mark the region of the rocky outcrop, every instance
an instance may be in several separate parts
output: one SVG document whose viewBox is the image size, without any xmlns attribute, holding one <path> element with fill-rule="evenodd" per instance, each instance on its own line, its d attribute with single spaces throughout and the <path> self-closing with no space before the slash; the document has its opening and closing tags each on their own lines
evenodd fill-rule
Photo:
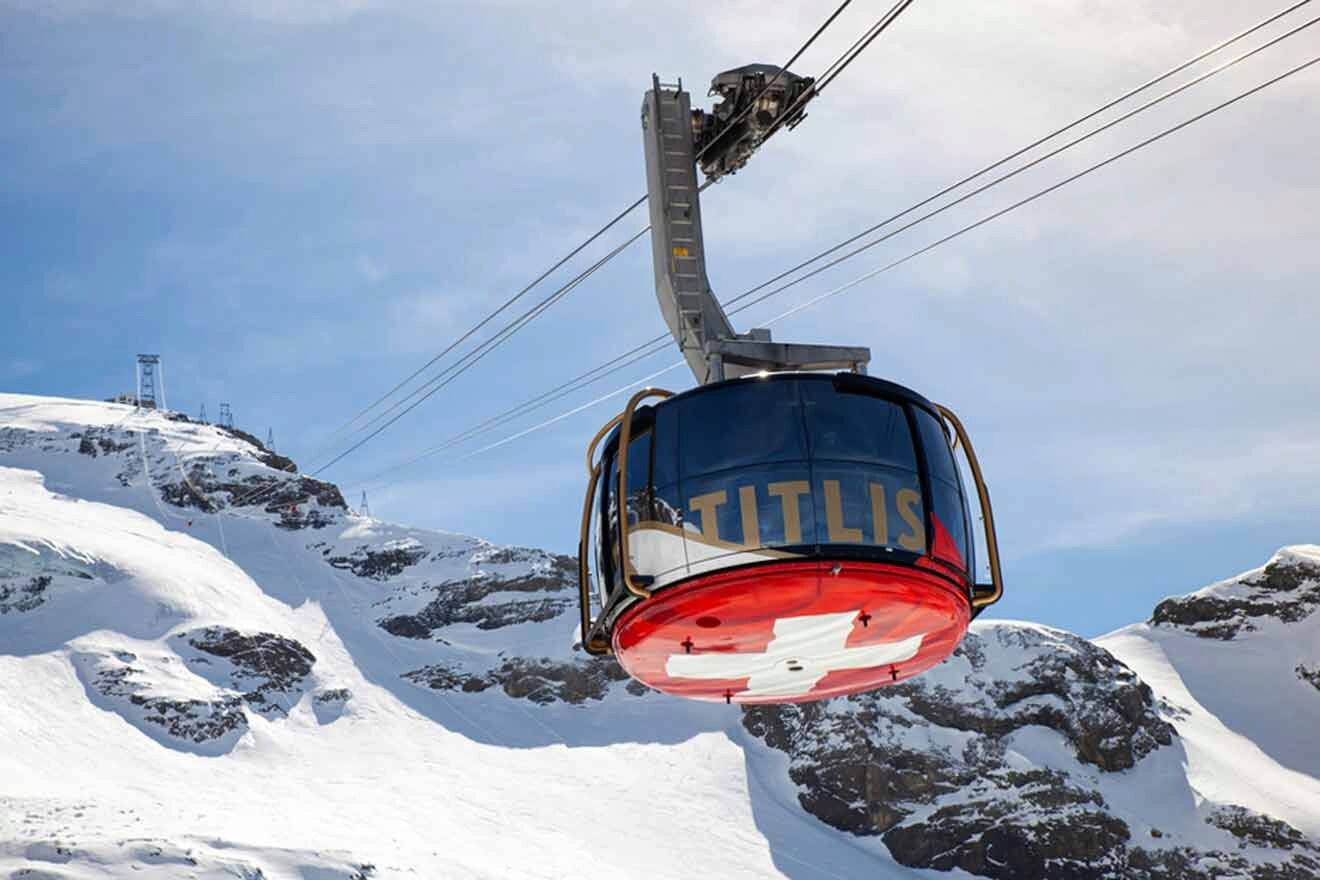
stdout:
<svg viewBox="0 0 1320 880">
<path fill-rule="evenodd" d="M 297 641 L 277 634 L 262 632 L 247 635 L 226 627 L 209 627 L 172 636 L 192 670 L 216 685 L 236 691 L 253 710 L 268 716 L 284 716 L 300 697 L 315 660 L 310 651 Z"/>
<path fill-rule="evenodd" d="M 99 454 L 109 455 L 130 449 L 134 446 L 131 440 L 123 440 L 117 441 L 108 436 L 109 431 L 90 427 L 81 432 L 70 433 L 69 438 L 79 440 L 77 452 L 94 458 Z"/>
<path fill-rule="evenodd" d="M 349 555 L 329 556 L 326 561 L 336 568 L 349 570 L 357 576 L 383 582 L 405 571 L 428 557 L 428 549 L 415 539 L 388 542 L 379 548 L 361 547 Z"/>
<path fill-rule="evenodd" d="M 0 615 L 30 611 L 44 603 L 46 592 L 51 585 L 52 579 L 48 574 L 33 577 L 14 579 L 0 579 Z"/>
<path fill-rule="evenodd" d="M 1320 691 L 1320 668 L 1312 669 L 1302 664 L 1295 666 L 1295 672 L 1300 680 L 1307 682 Z"/>
<path fill-rule="evenodd" d="M 982 876 L 1023 878 L 1119 876 L 1131 832 L 1125 822 L 1110 813 L 1098 785 L 1087 775 L 1023 765 L 1011 755 L 1016 735 L 1039 736 L 1042 728 L 1063 739 L 1079 761 L 1108 774 L 1131 769 L 1150 753 L 1173 742 L 1174 731 L 1160 716 L 1151 690 L 1106 651 L 1076 636 L 1040 627 L 1002 623 L 976 628 L 948 662 L 924 676 L 888 688 L 843 699 L 786 706 L 745 707 L 743 727 L 770 746 L 786 753 L 802 807 L 828 824 L 857 835 L 880 836 L 895 858 L 905 866 L 946 870 L 957 868 Z"/>
<path fill-rule="evenodd" d="M 207 698 L 166 693 L 163 684 L 169 677 L 158 670 L 169 658 L 145 658 L 128 651 L 79 651 L 71 658 L 94 702 L 120 714 L 131 723 L 168 744 L 196 748 L 204 753 L 217 754 L 227 751 L 249 727 L 241 695 L 213 691 Z"/>
<path fill-rule="evenodd" d="M 510 697 L 545 704 L 561 701 L 574 705 L 605 698 L 615 683 L 629 681 L 629 677 L 613 658 L 587 658 L 577 661 L 560 661 L 547 658 L 535 659 L 509 656 L 495 668 L 483 673 L 470 673 L 458 664 L 434 664 L 404 674 L 404 678 L 426 688 L 474 693 L 497 687 Z M 646 691 L 640 685 L 629 689 L 634 694 Z"/>
<path fill-rule="evenodd" d="M 1166 599 L 1155 608 L 1151 623 L 1156 626 L 1176 626 L 1201 637 L 1228 640 L 1243 632 L 1254 632 L 1265 622 L 1295 623 L 1320 610 L 1320 563 L 1315 558 L 1285 551 L 1279 554 L 1260 571 L 1237 581 L 1184 596 Z"/>
<path fill-rule="evenodd" d="M 1218 809 L 1207 819 L 1208 823 L 1228 832 L 1238 839 L 1242 848 L 1255 847 L 1320 854 L 1320 844 L 1310 841 L 1299 830 L 1284 822 L 1249 810 L 1238 805 Z"/>
<path fill-rule="evenodd" d="M 412 613 L 392 615 L 378 621 L 381 627 L 395 636 L 417 639 L 429 639 L 438 630 L 457 623 L 471 624 L 484 631 L 522 623 L 550 621 L 571 610 L 576 602 L 576 562 L 572 557 L 545 555 L 529 573 L 506 577 L 491 573 L 435 585 L 429 588 L 433 596 L 422 609 Z M 498 593 L 515 595 L 491 601 L 491 597 Z"/>
</svg>

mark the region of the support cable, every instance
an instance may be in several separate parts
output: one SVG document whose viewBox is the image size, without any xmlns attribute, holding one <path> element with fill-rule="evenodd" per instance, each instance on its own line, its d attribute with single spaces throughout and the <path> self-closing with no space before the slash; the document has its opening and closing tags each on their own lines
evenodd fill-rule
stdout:
<svg viewBox="0 0 1320 880">
<path fill-rule="evenodd" d="M 616 248 L 568 283 L 527 311 L 481 345 L 464 355 L 460 360 L 403 400 L 406 401 L 424 389 L 433 385 L 424 395 L 336 457 L 312 471 L 309 476 L 316 476 L 372 439 L 465 372 L 541 314 L 643 234 L 643 230 Z M 273 485 L 255 489 L 231 501 L 231 507 L 251 503 L 274 489 Z M 402 400 L 387 412 L 403 404 Z"/>
<path fill-rule="evenodd" d="M 647 200 L 648 196 L 644 193 L 607 223 L 510 298 L 423 365 L 333 432 L 332 439 L 348 431 L 362 419 L 484 327 L 571 259 L 580 253 Z M 844 0 L 793 55 L 757 95 L 758 100 L 782 76 L 783 72 L 809 48 L 850 4 L 853 0 Z M 731 122 L 737 122 L 755 107 L 755 98 Z M 619 248 L 611 254 L 607 261 L 623 249 Z M 640 233 L 629 240 L 629 244 L 640 237 Z M 649 225 L 642 233 L 650 230 Z M 697 158 L 704 154 L 704 148 Z"/>
<path fill-rule="evenodd" d="M 1190 88 L 1262 52 L 1320 22 L 1319 15 L 1257 47 L 1225 61 L 1136 108 L 968 192 L 954 200 L 946 203 L 780 286 L 745 303 L 729 313 L 735 314 L 744 310 L 803 282 L 884 242 L 1032 168 L 1180 94 Z M 909 213 L 911 209 L 888 219 L 846 242 L 851 243 Z M 729 305 L 746 300 L 750 295 L 750 291 L 730 300 Z M 825 253 L 831 253 L 839 249 L 837 245 Z M 767 285 L 760 285 L 756 290 L 762 289 Z"/>
<path fill-rule="evenodd" d="M 931 196 L 833 246 L 731 299 L 725 304 L 732 306 L 907 215 L 929 204 L 1091 119 L 1250 35 L 1311 2 L 1301 1 L 1228 38 L 1088 113 L 948 186 Z M 605 378 L 610 372 L 620 370 L 663 351 L 668 346 L 669 334 L 663 333 L 572 379 L 496 415 L 399 464 L 368 478 L 369 482 L 457 445 L 477 435 L 549 404 Z M 1234 58 L 1097 129 L 915 220 L 878 240 L 869 243 L 728 313 L 734 315 L 886 240 L 969 199 L 1006 180 L 1148 109 L 1315 24 L 1320 18 L 1314 18 L 1256 48 Z"/>
<path fill-rule="evenodd" d="M 1185 120 L 1109 157 L 955 231 L 917 250 L 791 308 L 766 323 L 773 324 L 845 292 L 881 274 L 887 272 L 1091 174 L 1288 78 L 1320 63 L 1318 56 Z M 454 459 L 450 463 L 462 461 L 484 452 L 489 451 L 549 426 L 665 373 L 683 366 L 685 362 L 679 361 L 659 371 L 571 410 Z M 759 302 L 773 294 L 766 294 Z"/>
</svg>

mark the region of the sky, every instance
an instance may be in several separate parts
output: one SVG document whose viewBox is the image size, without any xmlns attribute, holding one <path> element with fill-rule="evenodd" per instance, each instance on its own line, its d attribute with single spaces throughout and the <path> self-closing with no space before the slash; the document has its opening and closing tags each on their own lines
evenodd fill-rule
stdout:
<svg viewBox="0 0 1320 880">
<path fill-rule="evenodd" d="M 101 399 L 132 388 L 136 353 L 161 354 L 168 405 L 193 415 L 229 402 L 236 422 L 313 471 L 348 445 L 339 428 L 645 191 L 638 109 L 652 73 L 686 82 L 702 107 L 707 78 L 749 62 L 782 63 L 836 4 L 669 3 L 396 2 L 392 0 L 91 3 L 0 0 L 0 389 L 15 392 Z M 1157 601 L 1261 564 L 1282 544 L 1320 542 L 1320 211 L 1320 64 L 1041 199 L 774 326 L 777 340 L 870 345 L 872 370 L 954 408 L 972 432 L 994 499 L 1008 592 L 990 616 L 1035 620 L 1092 636 L 1147 617 Z M 943 188 L 1289 5 L 1180 0 L 1024 0 L 1011 4 L 920 0 L 813 104 L 804 124 L 771 140 L 744 170 L 706 192 L 702 207 L 712 288 L 725 300 Z M 323 474 L 384 519 L 573 552 L 587 439 L 624 404 L 620 394 L 487 452 L 463 457 L 671 365 L 670 350 L 531 415 L 375 482 L 371 477 L 662 332 L 645 238 L 472 370 Z M 888 263 L 1320 54 L 1320 24 L 738 317 L 743 329 Z M 794 68 L 819 73 L 889 5 L 856 0 Z M 1312 5 L 1150 92 L 1150 96 L 1320 14 Z M 561 283 L 647 223 L 640 210 L 549 281 Z M 654 380 L 677 391 L 693 384 L 685 368 Z"/>
</svg>

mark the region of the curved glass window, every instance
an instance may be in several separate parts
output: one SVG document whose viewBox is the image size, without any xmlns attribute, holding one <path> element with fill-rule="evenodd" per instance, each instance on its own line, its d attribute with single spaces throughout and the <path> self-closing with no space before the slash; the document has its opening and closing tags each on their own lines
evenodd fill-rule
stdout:
<svg viewBox="0 0 1320 880">
<path fill-rule="evenodd" d="M 971 560 L 968 544 L 968 536 L 962 495 L 957 487 L 942 479 L 936 479 L 932 481 L 931 491 L 934 517 L 931 550 L 933 555 L 961 569 L 970 569 Z"/>
<path fill-rule="evenodd" d="M 678 408 L 674 406 L 659 406 L 654 409 L 654 442 L 652 484 L 658 488 L 675 485 L 679 481 L 678 460 Z"/>
<path fill-rule="evenodd" d="M 949 439 L 938 419 L 924 408 L 914 407 L 917 424 L 930 473 L 933 478 L 945 480 L 957 486 L 961 484 Z"/>
<path fill-rule="evenodd" d="M 781 461 L 801 460 L 807 458 L 796 383 L 784 381 L 753 381 L 717 390 L 698 393 L 683 402 L 679 421 L 679 443 L 680 471 L 683 478 L 710 473 L 730 468 Z"/>
<path fill-rule="evenodd" d="M 856 461 L 893 466 L 916 472 L 916 459 L 910 427 L 903 406 L 888 400 L 860 394 L 836 391 L 830 382 L 802 382 L 803 403 L 812 458 L 817 460 Z"/>
<path fill-rule="evenodd" d="M 636 515 L 635 507 L 639 501 L 647 496 L 651 481 L 651 459 L 652 431 L 648 429 L 643 433 L 633 436 L 628 446 L 627 469 L 627 489 L 629 494 L 630 520 Z"/>
<path fill-rule="evenodd" d="M 799 554 L 896 559 L 929 554 L 954 568 L 971 572 L 973 560 L 967 509 L 957 464 L 939 419 L 920 405 L 900 397 L 869 395 L 863 376 L 844 384 L 816 375 L 736 381 L 682 395 L 639 413 L 628 452 L 628 548 L 633 570 L 653 590 L 692 575 Z M 617 440 L 605 454 L 606 477 L 601 510 L 605 573 L 619 572 Z M 930 484 L 923 487 L 923 462 Z"/>
<path fill-rule="evenodd" d="M 930 475 L 934 522 L 931 549 L 933 555 L 969 572 L 973 565 L 967 509 L 962 490 L 962 482 L 948 437 L 938 419 L 925 409 L 914 408 Z"/>
</svg>

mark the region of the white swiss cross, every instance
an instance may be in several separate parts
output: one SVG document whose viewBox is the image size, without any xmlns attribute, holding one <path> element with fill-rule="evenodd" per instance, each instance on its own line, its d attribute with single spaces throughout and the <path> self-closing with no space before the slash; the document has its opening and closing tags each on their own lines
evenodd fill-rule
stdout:
<svg viewBox="0 0 1320 880">
<path fill-rule="evenodd" d="M 763 653 L 740 653 L 720 652 L 670 655 L 666 663 L 666 674 L 672 678 L 711 679 L 749 678 L 742 696 L 799 696 L 807 693 L 830 672 L 881 666 L 905 661 L 916 655 L 924 636 L 920 634 L 902 640 L 850 648 L 845 645 L 859 614 L 855 611 L 778 619 L 774 625 L 774 636 Z"/>
</svg>

